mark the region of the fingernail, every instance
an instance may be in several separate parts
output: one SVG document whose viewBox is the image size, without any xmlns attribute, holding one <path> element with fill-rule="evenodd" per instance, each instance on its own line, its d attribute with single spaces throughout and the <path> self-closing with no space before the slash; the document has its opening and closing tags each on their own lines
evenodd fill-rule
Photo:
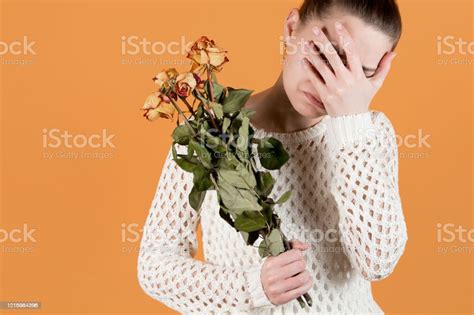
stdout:
<svg viewBox="0 0 474 315">
<path fill-rule="evenodd" d="M 339 22 L 337 22 L 336 21 L 335 26 L 337 30 L 342 30 L 343 28 L 342 24 Z"/>
<path fill-rule="evenodd" d="M 317 27 L 315 27 L 312 29 L 315 35 L 319 36 L 321 33 L 321 29 Z"/>
</svg>

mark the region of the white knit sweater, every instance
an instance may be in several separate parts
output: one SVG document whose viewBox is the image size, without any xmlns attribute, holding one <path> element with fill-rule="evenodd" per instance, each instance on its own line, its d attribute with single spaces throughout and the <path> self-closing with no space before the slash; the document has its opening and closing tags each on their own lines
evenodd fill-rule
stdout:
<svg viewBox="0 0 474 315">
<path fill-rule="evenodd" d="M 219 216 L 215 191 L 208 191 L 200 219 L 189 205 L 187 196 L 192 186 L 192 174 L 182 171 L 172 159 L 170 151 L 165 162 L 154 198 L 144 228 L 138 260 L 138 277 L 140 285 L 148 295 L 181 313 L 220 314 L 364 314 L 383 313 L 373 298 L 371 291 L 371 281 L 383 279 L 393 271 L 405 248 L 407 235 L 398 186 L 398 152 L 393 125 L 382 112 L 371 110 L 365 113 L 334 118 L 326 116 L 317 124 L 305 130 L 289 133 L 268 132 L 254 127 L 256 137 L 273 136 L 282 141 L 291 158 L 280 170 L 271 171 L 276 181 L 271 197 L 276 198 L 291 188 L 292 194 L 290 200 L 275 209 L 282 221 L 282 230 L 289 239 L 297 239 L 311 244 L 311 248 L 305 251 L 306 263 L 314 281 L 309 293 L 314 301 L 311 308 L 302 309 L 296 300 L 277 306 L 269 301 L 262 288 L 260 277 L 260 268 L 265 259 L 260 258 L 257 247 L 247 246 L 240 234 Z M 197 250 L 196 228 L 200 220 L 202 228 L 205 263 L 193 258 Z"/>
</svg>

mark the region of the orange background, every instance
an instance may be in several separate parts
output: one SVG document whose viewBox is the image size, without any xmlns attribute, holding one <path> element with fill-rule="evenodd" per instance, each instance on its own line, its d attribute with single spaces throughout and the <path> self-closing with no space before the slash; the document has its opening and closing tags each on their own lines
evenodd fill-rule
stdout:
<svg viewBox="0 0 474 315">
<path fill-rule="evenodd" d="M 30 312 L 41 314 L 66 314 L 70 313 L 99 314 L 130 313 L 176 314 L 140 291 L 136 276 L 138 233 L 146 218 L 165 156 L 171 142 L 172 122 L 148 123 L 141 117 L 140 108 L 145 97 L 156 88 L 150 79 L 169 62 L 185 61 L 183 55 L 121 55 L 121 36 L 136 36 L 162 42 L 179 41 L 183 35 L 189 43 L 204 34 L 216 40 L 218 45 L 229 50 L 231 61 L 220 75 L 220 81 L 232 86 L 261 90 L 273 84 L 280 70 L 279 38 L 286 15 L 299 1 L 256 0 L 238 1 L 134 1 L 130 0 L 22 1 L 0 1 L 1 40 L 8 42 L 28 36 L 35 44 L 35 56 L 3 55 L 0 60 L 28 60 L 28 65 L 1 65 L 0 85 L 1 101 L 1 203 L 0 230 L 9 231 L 26 225 L 34 231 L 35 242 L 16 243 L 8 240 L 0 243 L 0 301 L 42 301 L 42 309 Z M 473 229 L 472 194 L 472 111 L 473 65 L 438 65 L 439 61 L 455 58 L 474 61 L 474 55 L 439 56 L 436 49 L 437 36 L 451 35 L 473 42 L 473 1 L 439 1 L 405 0 L 400 2 L 404 25 L 404 32 L 392 72 L 372 107 L 385 112 L 402 138 L 422 132 L 429 135 L 430 147 L 412 148 L 407 145 L 400 145 L 400 191 L 409 232 L 406 251 L 394 273 L 387 279 L 373 285 L 375 299 L 387 313 L 473 313 L 473 253 L 438 254 L 438 246 L 464 245 L 474 247 L 473 243 L 439 244 L 436 239 L 437 224 L 451 223 Z M 92 135 L 106 129 L 116 148 L 94 149 L 43 148 L 43 130 L 54 128 L 74 134 Z M 60 154 L 60 152 L 105 152 L 113 155 L 108 159 L 86 158 L 81 159 L 45 158 L 45 153 Z M 158 61 L 157 65 L 123 65 L 122 61 L 137 58 Z M 30 248 L 28 253 L 5 253 L 5 248 L 16 250 Z M 20 312 L 1 310 L 2 314 Z M 197 259 L 203 259 L 201 248 Z M 188 67 L 176 65 L 180 71 Z"/>
</svg>

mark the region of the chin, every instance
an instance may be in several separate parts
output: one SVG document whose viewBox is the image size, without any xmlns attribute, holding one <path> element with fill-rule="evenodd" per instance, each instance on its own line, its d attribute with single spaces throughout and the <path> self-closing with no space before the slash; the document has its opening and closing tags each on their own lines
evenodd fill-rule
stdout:
<svg viewBox="0 0 474 315">
<path fill-rule="evenodd" d="M 326 111 L 314 106 L 310 103 L 303 97 L 299 98 L 297 99 L 299 100 L 292 101 L 293 107 L 299 114 L 305 117 L 314 119 L 317 118 L 321 117 L 327 114 Z"/>
</svg>

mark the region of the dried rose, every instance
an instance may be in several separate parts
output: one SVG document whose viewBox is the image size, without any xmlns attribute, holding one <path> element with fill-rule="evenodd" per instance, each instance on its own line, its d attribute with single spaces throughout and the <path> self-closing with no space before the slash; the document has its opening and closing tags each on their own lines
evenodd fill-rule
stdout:
<svg viewBox="0 0 474 315">
<path fill-rule="evenodd" d="M 188 97 L 196 87 L 197 86 L 197 82 L 195 77 L 193 73 L 187 72 L 189 73 L 184 73 L 179 75 L 176 79 L 176 83 L 175 88 L 177 94 L 182 97 Z"/>
<path fill-rule="evenodd" d="M 173 78 L 179 75 L 176 69 L 172 68 L 171 68 L 167 70 L 164 70 L 158 74 L 153 78 L 153 81 L 157 84 L 159 89 L 161 89 L 164 85 L 166 89 L 167 88 L 169 87 L 168 81 Z"/>
<path fill-rule="evenodd" d="M 198 74 L 194 73 L 193 74 L 193 75 L 196 81 L 196 89 L 200 91 L 203 91 L 205 86 L 205 82 L 200 78 Z"/>
<path fill-rule="evenodd" d="M 148 96 L 144 104 L 143 108 L 141 109 L 145 111 L 144 115 L 149 121 L 153 121 L 157 119 L 157 118 L 161 118 L 172 119 L 176 110 L 170 99 L 165 95 L 159 92 L 157 92 Z"/>
<path fill-rule="evenodd" d="M 224 63 L 228 62 L 229 60 L 226 56 L 227 51 L 223 50 L 215 45 L 214 41 L 209 39 L 205 36 L 201 36 L 192 46 L 188 53 L 187 57 L 193 61 L 193 65 L 190 72 L 194 72 L 195 70 L 207 65 L 212 66 L 216 71 L 220 71 Z"/>
</svg>

